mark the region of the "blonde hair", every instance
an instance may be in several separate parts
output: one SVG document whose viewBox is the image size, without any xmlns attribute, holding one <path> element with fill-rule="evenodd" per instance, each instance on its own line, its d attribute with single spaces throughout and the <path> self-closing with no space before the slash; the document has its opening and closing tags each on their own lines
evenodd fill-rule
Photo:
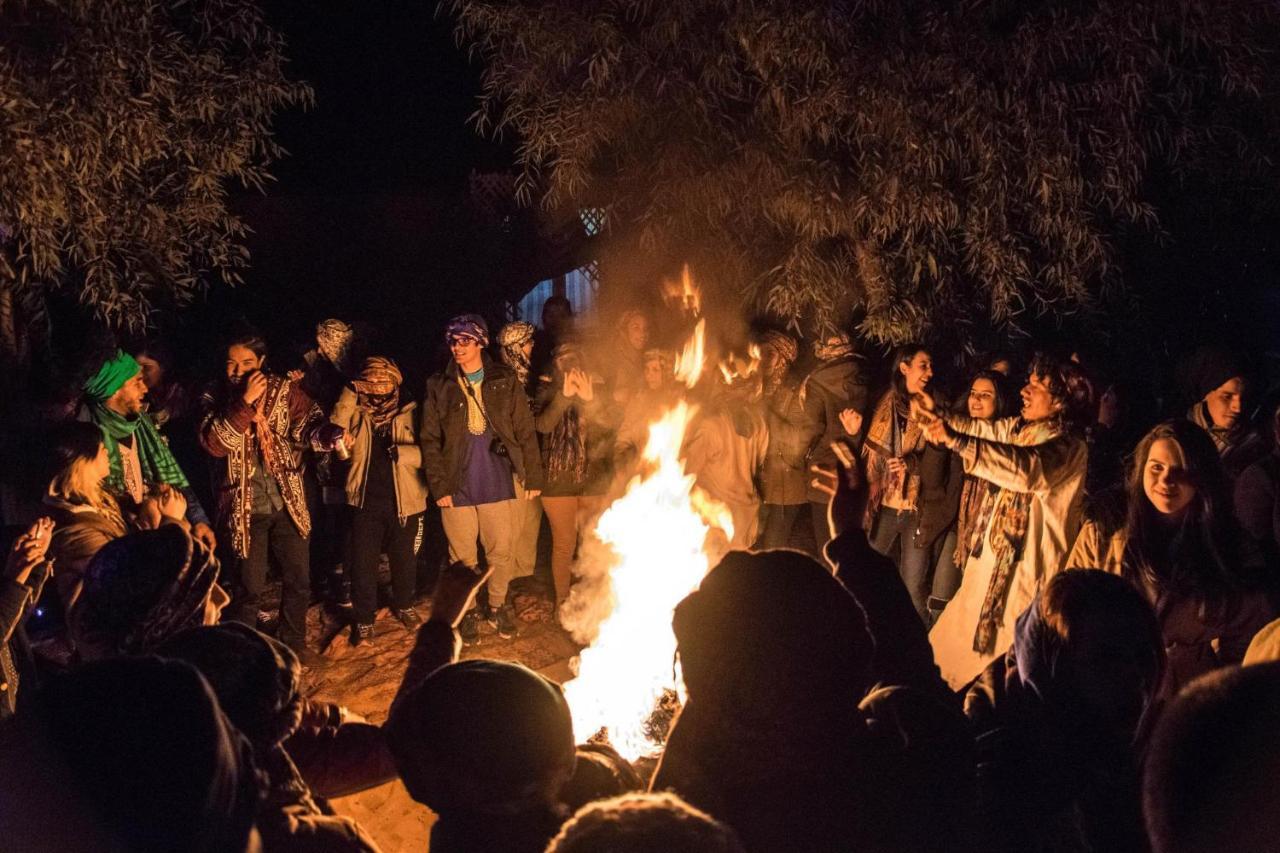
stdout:
<svg viewBox="0 0 1280 853">
<path fill-rule="evenodd" d="M 100 430 L 91 424 L 76 423 L 67 427 L 54 449 L 54 471 L 48 489 L 49 495 L 71 503 L 86 505 L 102 512 L 116 516 L 120 515 L 119 507 L 113 497 L 103 489 L 101 480 L 91 475 L 89 469 L 102 451 L 103 442 Z"/>
</svg>

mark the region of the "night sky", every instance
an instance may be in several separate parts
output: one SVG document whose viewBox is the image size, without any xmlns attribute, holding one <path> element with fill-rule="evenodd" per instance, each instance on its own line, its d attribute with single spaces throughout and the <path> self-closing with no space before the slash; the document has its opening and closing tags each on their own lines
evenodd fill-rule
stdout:
<svg viewBox="0 0 1280 853">
<path fill-rule="evenodd" d="M 355 4 L 271 0 L 265 6 L 270 23 L 286 36 L 290 76 L 310 83 L 316 95 L 314 108 L 282 112 L 276 119 L 277 137 L 290 154 L 272 168 L 277 180 L 264 195 L 252 191 L 237 193 L 235 206 L 255 232 L 249 241 L 251 255 L 245 288 L 215 288 L 207 308 L 215 325 L 242 316 L 266 328 L 272 338 L 298 341 L 325 315 L 371 321 L 381 328 L 392 350 L 412 350 L 422 334 L 429 334 L 476 284 L 468 279 L 470 245 L 459 237 L 452 212 L 464 199 L 469 171 L 504 171 L 512 161 L 509 149 L 480 138 L 466 120 L 475 107 L 479 70 L 454 43 L 450 20 L 438 16 L 430 0 L 376 0 Z"/>
</svg>

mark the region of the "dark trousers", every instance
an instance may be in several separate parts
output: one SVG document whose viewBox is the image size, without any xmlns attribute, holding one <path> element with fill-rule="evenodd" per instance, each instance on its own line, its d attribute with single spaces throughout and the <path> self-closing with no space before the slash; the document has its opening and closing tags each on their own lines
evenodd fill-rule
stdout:
<svg viewBox="0 0 1280 853">
<path fill-rule="evenodd" d="M 414 547 L 423 514 L 409 516 L 402 526 L 395 507 L 382 509 L 353 508 L 351 516 L 349 565 L 352 585 L 353 617 L 357 623 L 370 624 L 374 622 L 377 606 L 379 554 L 386 553 L 389 559 L 392 585 L 392 608 L 406 609 L 412 606 L 416 581 L 416 558 Z"/>
<path fill-rule="evenodd" d="M 958 589 L 962 579 L 963 565 L 957 565 L 954 559 L 954 552 L 957 541 L 957 532 L 954 525 L 942 539 L 942 544 L 935 562 L 934 574 L 929 602 L 931 619 L 936 622 L 937 618 Z"/>
<path fill-rule="evenodd" d="M 762 549 L 783 548 L 789 545 L 793 528 L 803 504 L 782 505 L 763 503 L 760 515 L 760 536 L 756 547 Z"/>
<path fill-rule="evenodd" d="M 929 571 L 932 563 L 932 551 L 928 543 L 918 543 L 915 535 L 918 524 L 918 513 L 910 510 L 904 511 L 882 506 L 877 514 L 869 544 L 877 551 L 893 559 L 897 565 L 904 584 L 922 621 L 928 624 Z"/>
<path fill-rule="evenodd" d="M 825 563 L 824 548 L 831 538 L 828 516 L 828 503 L 810 501 L 809 505 L 815 545 L 815 550 L 813 555 L 820 562 Z"/>
<path fill-rule="evenodd" d="M 238 561 L 239 573 L 236 595 L 231 608 L 231 619 L 256 627 L 263 592 L 266 587 L 270 556 L 274 556 L 283 580 L 281 611 L 278 633 L 279 640 L 292 648 L 305 645 L 307 609 L 310 603 L 310 575 L 308 543 L 301 535 L 287 511 L 283 509 L 272 514 L 252 515 L 250 525 L 249 556 Z"/>
</svg>

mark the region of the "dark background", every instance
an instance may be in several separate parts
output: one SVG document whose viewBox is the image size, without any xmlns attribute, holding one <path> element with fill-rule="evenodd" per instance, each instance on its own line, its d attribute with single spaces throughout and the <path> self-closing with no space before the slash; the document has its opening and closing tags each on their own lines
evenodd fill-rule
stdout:
<svg viewBox="0 0 1280 853">
<path fill-rule="evenodd" d="M 465 309 L 491 312 L 505 298 L 519 296 L 522 279 L 494 272 L 507 248 L 467 216 L 469 173 L 505 171 L 513 160 L 509 147 L 481 138 L 467 121 L 479 90 L 478 69 L 455 44 L 450 20 L 437 16 L 431 0 L 372 0 L 356 3 L 267 0 L 268 21 L 285 36 L 290 76 L 308 82 L 315 91 L 315 107 L 281 113 L 276 122 L 277 138 L 290 154 L 271 169 L 277 179 L 264 194 L 246 190 L 235 195 L 234 207 L 252 229 L 249 269 L 242 287 L 214 286 L 206 303 L 172 321 L 205 352 L 217 349 L 215 332 L 242 318 L 268 332 L 279 368 L 310 342 L 315 322 L 330 316 L 370 322 L 378 331 L 378 346 L 409 361 L 417 374 L 437 356 L 442 320 Z M 213 353 L 194 367 L 200 372 L 218 367 Z"/>
</svg>

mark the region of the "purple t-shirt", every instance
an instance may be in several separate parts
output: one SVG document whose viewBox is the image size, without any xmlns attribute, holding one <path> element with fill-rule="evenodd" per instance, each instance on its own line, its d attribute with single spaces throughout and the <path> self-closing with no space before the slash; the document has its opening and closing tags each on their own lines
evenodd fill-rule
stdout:
<svg viewBox="0 0 1280 853">
<path fill-rule="evenodd" d="M 509 460 L 493 453 L 491 449 L 495 435 L 491 427 L 486 426 L 484 433 L 478 436 L 467 431 L 462 463 L 462 481 L 457 492 L 453 496 L 453 506 L 474 506 L 514 499 L 513 473 Z M 467 376 L 467 381 L 478 382 L 483 380 L 483 370 Z"/>
</svg>

